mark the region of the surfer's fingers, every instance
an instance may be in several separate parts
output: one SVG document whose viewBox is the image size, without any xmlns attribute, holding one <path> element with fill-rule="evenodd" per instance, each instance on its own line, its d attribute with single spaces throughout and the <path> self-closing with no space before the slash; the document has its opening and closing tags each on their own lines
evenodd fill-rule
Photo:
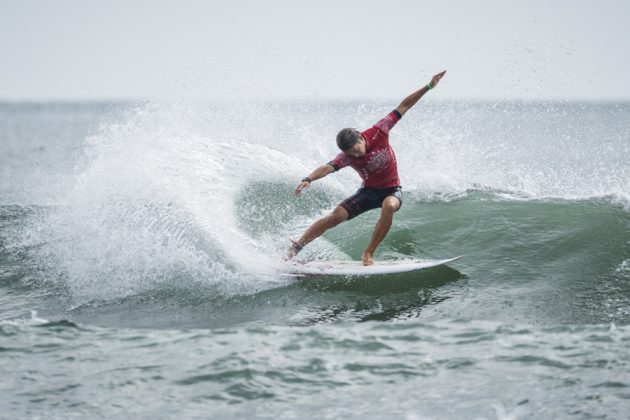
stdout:
<svg viewBox="0 0 630 420">
<path fill-rule="evenodd" d="M 305 182 L 301 182 L 296 188 L 294 192 L 296 194 L 294 195 L 299 195 L 304 188 L 305 188 L 304 183 L 305 185 Z"/>
</svg>

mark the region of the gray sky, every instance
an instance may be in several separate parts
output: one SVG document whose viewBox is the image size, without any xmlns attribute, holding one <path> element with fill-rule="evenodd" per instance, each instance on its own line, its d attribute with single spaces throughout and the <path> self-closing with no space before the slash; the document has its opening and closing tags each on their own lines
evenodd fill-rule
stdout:
<svg viewBox="0 0 630 420">
<path fill-rule="evenodd" d="M 575 0 L 482 1 L 344 0 L 211 1 L 109 0 L 0 0 L 0 100 L 103 99 L 155 97 L 180 91 L 193 92 L 204 97 L 305 98 L 396 98 L 427 82 L 433 73 L 447 68 L 447 75 L 440 86 L 440 97 L 451 99 L 488 98 L 630 100 L 630 0 L 579 1 Z"/>
</svg>

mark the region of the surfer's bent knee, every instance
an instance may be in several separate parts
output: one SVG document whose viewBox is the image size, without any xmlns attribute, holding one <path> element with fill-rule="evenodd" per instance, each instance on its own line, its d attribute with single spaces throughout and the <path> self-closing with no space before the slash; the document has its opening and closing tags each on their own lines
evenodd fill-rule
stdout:
<svg viewBox="0 0 630 420">
<path fill-rule="evenodd" d="M 401 206 L 401 201 L 398 197 L 394 196 L 388 196 L 384 201 L 382 205 L 382 214 L 390 215 L 394 216 L 393 215 Z M 392 199 L 389 198 L 394 198 Z"/>
</svg>

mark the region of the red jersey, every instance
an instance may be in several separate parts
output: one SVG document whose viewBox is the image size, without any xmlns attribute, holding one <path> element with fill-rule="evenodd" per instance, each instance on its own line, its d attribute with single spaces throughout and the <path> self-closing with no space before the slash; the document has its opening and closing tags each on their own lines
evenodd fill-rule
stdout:
<svg viewBox="0 0 630 420">
<path fill-rule="evenodd" d="M 365 155 L 359 158 L 350 157 L 343 152 L 340 153 L 329 163 L 336 171 L 349 165 L 358 172 L 363 181 L 363 186 L 369 188 L 384 188 L 400 186 L 400 182 L 397 169 L 397 163 L 395 154 L 389 143 L 389 130 L 400 120 L 401 116 L 397 110 L 394 110 L 374 125 L 361 133 L 366 141 L 366 151 Z"/>
</svg>

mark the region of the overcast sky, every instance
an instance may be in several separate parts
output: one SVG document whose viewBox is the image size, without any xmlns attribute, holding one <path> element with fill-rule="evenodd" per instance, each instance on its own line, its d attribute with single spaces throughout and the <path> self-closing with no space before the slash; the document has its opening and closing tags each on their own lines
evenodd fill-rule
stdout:
<svg viewBox="0 0 630 420">
<path fill-rule="evenodd" d="M 158 97 L 182 89 L 205 97 L 308 98 L 397 98 L 426 83 L 434 72 L 447 68 L 447 74 L 440 87 L 440 97 L 450 99 L 488 98 L 630 100 L 630 0 L 481 1 L 343 0 L 196 1 L 190 0 L 0 0 L 0 100 L 103 99 Z"/>
</svg>

